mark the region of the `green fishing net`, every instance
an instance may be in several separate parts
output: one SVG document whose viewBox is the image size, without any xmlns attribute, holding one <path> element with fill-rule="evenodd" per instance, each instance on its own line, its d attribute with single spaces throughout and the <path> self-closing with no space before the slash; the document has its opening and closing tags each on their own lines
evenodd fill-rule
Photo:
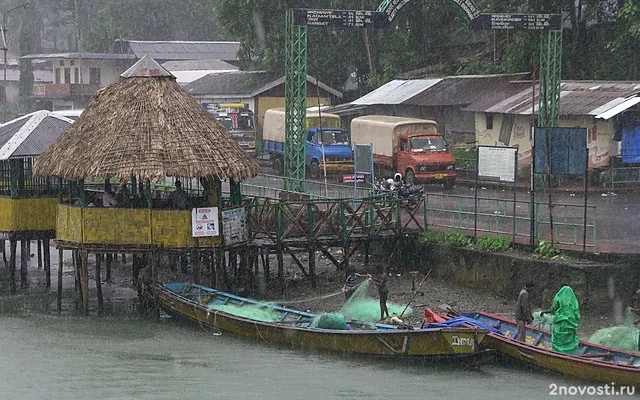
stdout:
<svg viewBox="0 0 640 400">
<path fill-rule="evenodd" d="M 280 320 L 281 316 L 272 309 L 262 306 L 255 305 L 257 306 L 248 305 L 238 306 L 230 304 L 209 304 L 208 307 L 214 310 L 225 312 L 229 314 L 264 322 L 277 322 Z"/>
<path fill-rule="evenodd" d="M 550 331 L 552 330 L 553 318 L 553 314 L 541 314 L 541 311 L 537 311 L 533 313 L 533 320 L 532 325 L 540 329 Z"/>
<path fill-rule="evenodd" d="M 350 298 L 339 311 L 343 315 L 350 320 L 354 320 L 374 322 L 379 321 L 381 316 L 379 299 L 370 297 L 368 294 L 370 283 L 368 279 L 361 284 Z M 413 310 L 410 306 L 405 310 L 406 305 L 400 305 L 387 301 L 387 306 L 390 317 L 396 316 L 401 319 L 412 316 Z M 374 294 L 377 295 L 377 289 Z"/>
<path fill-rule="evenodd" d="M 329 329 L 338 330 L 345 330 L 347 327 L 346 319 L 344 315 L 339 314 L 335 313 L 324 313 L 316 316 L 313 320 L 311 324 L 311 328 Z"/>
<path fill-rule="evenodd" d="M 553 304 L 554 315 L 553 319 L 552 336 L 552 350 L 568 354 L 574 354 L 578 347 L 579 339 L 576 331 L 580 324 L 580 314 L 578 301 L 571 287 L 567 286 L 563 286 L 554 297 Z"/>
<path fill-rule="evenodd" d="M 639 342 L 640 330 L 634 327 L 634 314 L 628 309 L 624 324 L 619 326 L 615 326 L 598 330 L 590 337 L 589 342 L 602 345 L 610 348 L 631 351 L 640 351 Z"/>
</svg>

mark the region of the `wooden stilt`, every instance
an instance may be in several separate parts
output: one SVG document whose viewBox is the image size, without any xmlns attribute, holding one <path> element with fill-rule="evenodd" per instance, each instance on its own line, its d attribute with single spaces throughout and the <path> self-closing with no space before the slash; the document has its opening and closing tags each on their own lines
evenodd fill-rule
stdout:
<svg viewBox="0 0 640 400">
<path fill-rule="evenodd" d="M 72 254 L 73 262 L 74 273 L 75 283 L 75 291 L 76 291 L 80 292 L 80 296 L 82 295 L 81 288 L 80 270 L 79 251 L 77 250 L 73 250 Z"/>
<path fill-rule="evenodd" d="M 267 248 L 262 248 L 263 256 L 263 266 L 265 278 L 265 280 L 268 284 L 270 277 L 270 250 L 267 246 Z M 264 252 L 266 249 L 266 256 L 264 256 Z"/>
<path fill-rule="evenodd" d="M 316 288 L 316 259 L 315 250 L 313 246 L 312 245 L 309 249 L 308 253 L 309 263 L 309 273 L 311 280 L 311 284 L 313 288 Z"/>
<path fill-rule="evenodd" d="M 195 248 L 191 253 L 192 260 L 193 266 L 193 279 L 194 283 L 199 284 L 200 282 L 200 260 L 199 251 Z"/>
<path fill-rule="evenodd" d="M 277 254 L 278 270 L 277 274 L 278 278 L 278 280 L 281 290 L 282 293 L 284 293 L 285 288 L 284 271 L 283 249 L 280 245 L 276 250 Z"/>
<path fill-rule="evenodd" d="M 0 245 L 2 249 L 2 255 L 4 264 L 7 269 L 8 267 L 8 263 L 6 255 L 6 241 L 4 240 L 0 240 Z"/>
<path fill-rule="evenodd" d="M 29 241 L 25 240 L 21 240 L 21 248 L 20 273 L 21 289 L 26 289 L 28 285 L 28 262 L 30 254 L 29 253 Z"/>
<path fill-rule="evenodd" d="M 108 253 L 107 255 L 106 253 L 106 282 L 108 283 L 112 283 L 112 255 Z"/>
<path fill-rule="evenodd" d="M 127 254 L 123 253 L 121 255 L 121 260 L 122 264 L 126 264 L 126 255 Z"/>
<path fill-rule="evenodd" d="M 50 243 L 49 239 L 44 239 L 43 242 L 44 260 L 45 280 L 46 288 L 49 289 L 51 288 L 51 260 L 50 247 Z"/>
<path fill-rule="evenodd" d="M 43 268 L 42 255 L 42 241 L 39 239 L 36 240 L 37 246 L 37 269 L 40 270 Z"/>
<path fill-rule="evenodd" d="M 59 247 L 58 252 L 58 261 L 57 282 L 57 286 L 58 290 L 57 295 L 57 312 L 61 312 L 62 287 L 63 265 L 63 249 Z"/>
<path fill-rule="evenodd" d="M 342 262 L 341 261 L 342 266 L 345 271 L 349 269 L 349 252 L 350 248 L 348 243 L 345 243 L 343 247 L 343 251 Z"/>
<path fill-rule="evenodd" d="M 88 316 L 89 310 L 89 288 L 88 284 L 89 279 L 88 264 L 88 253 L 86 250 L 82 250 L 80 256 L 80 264 L 82 275 L 82 296 L 83 314 Z"/>
<path fill-rule="evenodd" d="M 96 292 L 98 307 L 98 314 L 102 314 L 104 307 L 103 295 L 102 291 L 101 274 L 102 254 L 96 253 L 95 256 L 95 274 L 96 288 Z"/>
<path fill-rule="evenodd" d="M 369 239 L 367 239 L 367 240 L 365 243 L 365 247 L 364 252 L 365 252 L 364 256 L 364 260 L 365 266 L 369 267 L 370 249 L 370 245 L 371 243 Z"/>
<path fill-rule="evenodd" d="M 9 263 L 10 277 L 11 295 L 16 293 L 16 261 L 17 243 L 17 239 L 10 239 L 10 254 Z"/>
</svg>

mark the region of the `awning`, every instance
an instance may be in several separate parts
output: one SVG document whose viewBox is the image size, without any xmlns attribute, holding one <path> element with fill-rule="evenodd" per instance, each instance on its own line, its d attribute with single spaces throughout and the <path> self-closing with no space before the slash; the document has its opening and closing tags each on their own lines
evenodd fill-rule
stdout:
<svg viewBox="0 0 640 400">
<path fill-rule="evenodd" d="M 623 101 L 609 109 L 605 111 L 601 112 L 594 117 L 598 119 L 603 119 L 607 120 L 617 115 L 631 107 L 639 103 L 640 103 L 640 97 L 636 95 L 623 100 Z M 605 107 L 603 106 L 601 109 Z"/>
</svg>

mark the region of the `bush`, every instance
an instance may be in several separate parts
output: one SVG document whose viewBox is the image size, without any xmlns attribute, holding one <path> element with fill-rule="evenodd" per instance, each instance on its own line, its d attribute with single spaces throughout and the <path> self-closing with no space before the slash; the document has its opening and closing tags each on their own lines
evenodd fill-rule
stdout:
<svg viewBox="0 0 640 400">
<path fill-rule="evenodd" d="M 448 231 L 444 232 L 440 231 L 434 231 L 426 230 L 420 235 L 418 239 L 418 243 L 436 243 L 450 246 L 455 247 L 462 247 L 467 246 L 471 243 L 471 239 L 467 236 L 459 232 L 453 231 Z"/>
<path fill-rule="evenodd" d="M 537 258 L 548 260 L 548 259 L 555 260 L 560 260 L 570 262 L 574 261 L 573 257 L 568 256 L 557 249 L 553 248 L 550 242 L 540 241 L 537 246 L 534 252 L 535 252 Z"/>
<path fill-rule="evenodd" d="M 481 237 L 477 239 L 476 243 L 476 247 L 481 250 L 496 252 L 503 252 L 509 250 L 511 247 L 511 243 L 506 237 L 489 235 L 489 234 Z"/>
</svg>

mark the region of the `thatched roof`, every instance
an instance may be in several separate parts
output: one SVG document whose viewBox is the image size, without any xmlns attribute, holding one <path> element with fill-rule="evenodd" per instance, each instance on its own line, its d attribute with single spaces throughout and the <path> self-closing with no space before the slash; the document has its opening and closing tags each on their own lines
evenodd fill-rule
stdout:
<svg viewBox="0 0 640 400">
<path fill-rule="evenodd" d="M 122 75 L 120 79 L 97 92 L 78 120 L 57 139 L 49 148 L 38 157 L 34 166 L 34 174 L 41 176 L 55 176 L 70 180 L 108 176 L 127 179 L 132 175 L 139 179 L 162 179 L 166 176 L 176 176 L 190 178 L 215 176 L 222 180 L 232 179 L 239 182 L 259 173 L 259 166 L 238 144 L 229 132 L 192 97 L 179 86 L 172 75 L 149 57 L 144 57 Z"/>
</svg>

